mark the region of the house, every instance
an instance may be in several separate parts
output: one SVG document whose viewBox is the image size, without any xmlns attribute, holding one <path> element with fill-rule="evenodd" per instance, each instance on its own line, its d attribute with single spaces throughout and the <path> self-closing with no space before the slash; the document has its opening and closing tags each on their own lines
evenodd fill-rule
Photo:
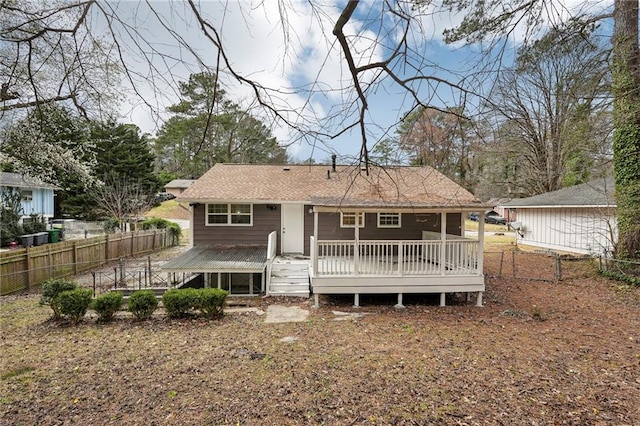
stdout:
<svg viewBox="0 0 640 426">
<path fill-rule="evenodd" d="M 504 204 L 504 207 L 517 210 L 517 243 L 547 249 L 583 254 L 603 254 L 612 252 L 617 231 L 616 216 L 616 206 L 614 196 L 614 182 L 612 178 L 594 180 L 594 181 L 526 198 L 513 200 Z"/>
<path fill-rule="evenodd" d="M 42 216 L 46 220 L 54 217 L 54 190 L 59 189 L 53 185 L 43 183 L 35 179 L 29 178 L 17 173 L 0 172 L 0 192 L 5 193 L 12 191 L 18 191 L 21 196 L 22 217 L 20 221 L 31 220 L 32 215 Z"/>
<path fill-rule="evenodd" d="M 515 210 L 511 208 L 505 207 L 505 203 L 511 201 L 511 198 L 492 198 L 486 203 L 491 206 L 491 210 L 488 212 L 493 212 L 499 216 L 505 218 L 507 222 L 517 221 L 517 214 Z"/>
<path fill-rule="evenodd" d="M 483 221 L 480 221 L 479 240 L 464 238 L 464 218 L 472 211 L 483 211 L 487 207 L 465 189 L 430 167 L 372 167 L 365 169 L 357 166 L 216 164 L 176 199 L 191 206 L 191 249 L 164 265 L 164 271 L 176 274 L 197 274 L 205 285 L 226 289 L 232 294 L 275 294 L 308 296 L 310 288 L 318 305 L 318 294 L 354 294 L 354 305 L 359 305 L 359 294 L 376 293 L 397 294 L 400 307 L 404 293 L 439 293 L 444 305 L 446 292 L 478 292 L 477 304 L 482 305 L 482 293 L 485 289 L 482 263 Z"/>
<path fill-rule="evenodd" d="M 165 191 L 176 196 L 176 197 L 181 194 L 196 181 L 192 179 L 175 179 L 165 184 Z"/>
</svg>

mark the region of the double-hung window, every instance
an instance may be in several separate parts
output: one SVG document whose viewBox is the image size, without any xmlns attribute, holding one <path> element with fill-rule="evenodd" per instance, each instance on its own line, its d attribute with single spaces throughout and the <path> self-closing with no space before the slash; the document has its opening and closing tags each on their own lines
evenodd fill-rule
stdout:
<svg viewBox="0 0 640 426">
<path fill-rule="evenodd" d="M 401 228 L 401 213 L 378 213 L 377 219 L 379 220 L 377 224 L 378 228 Z"/>
<path fill-rule="evenodd" d="M 341 213 L 341 220 L 340 224 L 341 228 L 355 228 L 356 218 L 356 213 Z M 358 228 L 364 228 L 364 224 L 365 216 L 363 212 L 358 213 Z"/>
<path fill-rule="evenodd" d="M 223 225 L 240 226 L 252 226 L 252 204 L 207 204 L 206 217 L 206 224 L 217 226 Z"/>
</svg>

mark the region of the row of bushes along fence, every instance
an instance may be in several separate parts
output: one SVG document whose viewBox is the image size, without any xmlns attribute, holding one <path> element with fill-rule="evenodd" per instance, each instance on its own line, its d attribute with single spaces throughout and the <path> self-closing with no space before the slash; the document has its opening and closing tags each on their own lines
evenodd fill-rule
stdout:
<svg viewBox="0 0 640 426">
<path fill-rule="evenodd" d="M 149 253 L 178 243 L 168 229 L 155 229 L 157 230 L 139 231 L 109 235 L 77 240 L 67 241 L 30 248 L 13 250 L 0 253 L 0 296 L 16 292 L 27 290 L 40 285 L 49 279 L 62 278 L 99 267 L 118 259 Z"/>
</svg>

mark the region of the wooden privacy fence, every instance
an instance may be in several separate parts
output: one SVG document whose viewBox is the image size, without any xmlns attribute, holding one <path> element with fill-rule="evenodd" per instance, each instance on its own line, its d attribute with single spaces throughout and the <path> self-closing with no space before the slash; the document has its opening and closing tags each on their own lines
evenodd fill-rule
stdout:
<svg viewBox="0 0 640 426">
<path fill-rule="evenodd" d="M 115 260 L 151 252 L 173 245 L 175 241 L 166 229 L 130 232 L 62 242 L 0 253 L 0 296 L 29 289 L 39 285 L 49 279 L 66 277 L 101 266 Z"/>
</svg>

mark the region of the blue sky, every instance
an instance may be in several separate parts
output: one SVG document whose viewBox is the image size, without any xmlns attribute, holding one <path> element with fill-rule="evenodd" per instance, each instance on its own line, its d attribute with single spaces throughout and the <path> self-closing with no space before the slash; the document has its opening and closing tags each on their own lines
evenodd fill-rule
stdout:
<svg viewBox="0 0 640 426">
<path fill-rule="evenodd" d="M 342 58 L 342 53 L 331 30 L 344 5 L 344 1 L 328 0 L 308 2 L 300 0 L 247 1 L 201 1 L 198 5 L 203 15 L 220 33 L 230 62 L 235 71 L 269 88 L 273 102 L 284 116 L 298 125 L 327 134 L 334 134 L 344 128 L 344 112 L 354 111 L 352 81 Z M 159 1 L 150 3 L 160 18 L 153 14 L 143 2 L 108 2 L 127 23 L 135 27 L 152 43 L 144 48 L 157 50 L 152 56 L 158 69 L 150 73 L 148 64 L 137 55 L 133 40 L 129 47 L 128 60 L 143 77 L 137 83 L 139 89 L 158 111 L 177 101 L 177 82 L 202 69 L 195 56 L 203 58 L 206 66 L 213 66 L 218 51 L 204 37 L 185 3 Z M 419 30 L 412 33 L 411 46 L 429 61 L 421 66 L 422 73 L 448 79 L 456 83 L 477 69 L 478 46 L 465 47 L 445 45 L 442 41 L 442 30 L 458 23 L 461 17 L 444 13 L 436 13 L 423 17 Z M 250 86 L 238 84 L 224 69 L 220 77 L 230 97 L 273 126 L 273 131 L 280 142 L 288 145 L 289 153 L 299 161 L 311 157 L 318 161 L 325 161 L 334 152 L 346 160 L 357 155 L 360 147 L 360 129 L 356 128 L 333 140 L 325 136 L 305 135 L 292 131 L 280 121 L 270 122 L 270 115 L 255 106 Z M 370 41 L 381 37 L 385 45 L 393 45 L 398 34 L 387 19 L 382 27 L 374 20 L 382 3 L 376 0 L 361 1 L 354 17 L 345 28 L 359 63 L 383 59 L 386 53 L 380 44 Z M 369 96 L 368 127 L 368 147 L 372 147 L 377 140 L 393 135 L 393 126 L 414 103 L 401 88 L 387 79 Z M 121 110 L 125 120 L 135 123 L 145 132 L 154 133 L 167 115 L 155 116 L 135 98 L 130 97 Z M 460 93 L 443 84 L 436 86 L 420 88 L 421 97 L 438 108 L 459 105 Z M 490 76 L 470 83 L 472 88 L 479 90 L 490 83 Z M 176 38 L 170 36 L 167 27 L 176 34 L 194 51 L 177 46 Z M 506 45 L 513 46 L 520 35 L 516 32 Z M 144 80 L 155 81 L 155 89 Z M 284 14 L 287 22 L 284 26 L 280 19 Z M 512 48 L 505 58 L 512 57 Z M 406 70 L 408 76 L 416 71 Z"/>
</svg>

